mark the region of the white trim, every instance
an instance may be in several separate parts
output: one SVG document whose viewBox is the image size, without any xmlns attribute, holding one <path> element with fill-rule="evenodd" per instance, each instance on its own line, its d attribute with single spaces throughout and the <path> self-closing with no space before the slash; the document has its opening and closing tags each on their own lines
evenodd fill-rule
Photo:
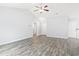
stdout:
<svg viewBox="0 0 79 59">
<path fill-rule="evenodd" d="M 8 42 L 9 41 L 0 42 L 0 45 L 2 45 L 14 42 L 22 40 L 29 38 L 31 38 L 31 36 L 22 38 L 19 39 L 15 39 Z"/>
</svg>

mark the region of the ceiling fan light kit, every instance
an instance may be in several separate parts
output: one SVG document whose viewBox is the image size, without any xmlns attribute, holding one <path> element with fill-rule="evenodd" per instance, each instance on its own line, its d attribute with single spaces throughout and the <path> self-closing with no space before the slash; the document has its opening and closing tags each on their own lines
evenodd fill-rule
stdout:
<svg viewBox="0 0 79 59">
<path fill-rule="evenodd" d="M 40 4 L 39 6 L 35 6 L 36 10 L 35 8 L 34 12 L 44 13 L 42 12 L 49 12 L 48 5 L 46 5 Z"/>
</svg>

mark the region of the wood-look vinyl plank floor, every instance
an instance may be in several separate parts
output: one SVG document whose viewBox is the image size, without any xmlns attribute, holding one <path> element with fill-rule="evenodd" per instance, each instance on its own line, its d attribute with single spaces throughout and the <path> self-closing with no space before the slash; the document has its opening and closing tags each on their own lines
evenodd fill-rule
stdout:
<svg viewBox="0 0 79 59">
<path fill-rule="evenodd" d="M 0 56 L 71 56 L 74 55 L 72 56 L 79 55 L 79 47 L 78 43 L 79 45 L 79 40 L 71 39 L 63 39 L 50 37 L 42 36 L 38 36 L 40 37 L 30 38 L 18 41 L 3 45 L 0 45 Z"/>
</svg>

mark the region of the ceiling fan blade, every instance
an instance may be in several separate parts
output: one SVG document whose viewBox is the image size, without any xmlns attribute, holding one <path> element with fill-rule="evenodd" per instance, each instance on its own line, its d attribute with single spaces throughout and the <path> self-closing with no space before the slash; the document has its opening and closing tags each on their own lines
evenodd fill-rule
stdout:
<svg viewBox="0 0 79 59">
<path fill-rule="evenodd" d="M 38 11 L 38 9 L 36 10 L 34 10 L 34 12 Z"/>
<path fill-rule="evenodd" d="M 44 8 L 47 8 L 49 6 L 45 5 Z"/>
<path fill-rule="evenodd" d="M 41 8 L 39 6 L 35 6 L 37 8 Z"/>
<path fill-rule="evenodd" d="M 44 9 L 44 11 L 50 11 L 48 9 Z"/>
</svg>

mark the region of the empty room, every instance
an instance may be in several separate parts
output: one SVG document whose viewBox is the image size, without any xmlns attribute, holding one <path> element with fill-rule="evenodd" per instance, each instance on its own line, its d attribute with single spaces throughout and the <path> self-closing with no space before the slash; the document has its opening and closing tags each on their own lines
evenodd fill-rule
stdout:
<svg viewBox="0 0 79 59">
<path fill-rule="evenodd" d="M 0 3 L 0 56 L 79 56 L 79 3 Z"/>
</svg>

